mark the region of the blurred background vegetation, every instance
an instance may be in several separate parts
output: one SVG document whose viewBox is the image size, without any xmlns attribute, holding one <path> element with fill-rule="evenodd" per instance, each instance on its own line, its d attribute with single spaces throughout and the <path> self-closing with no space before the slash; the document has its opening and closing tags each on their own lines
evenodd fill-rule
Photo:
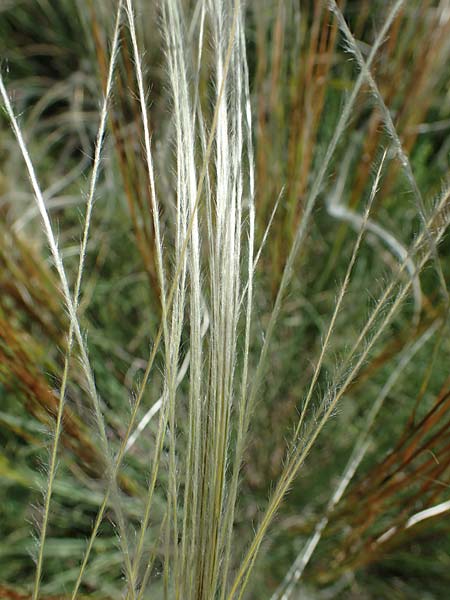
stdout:
<svg viewBox="0 0 450 600">
<path fill-rule="evenodd" d="M 259 557 L 248 597 L 269 599 L 319 521 L 376 398 L 409 346 L 431 332 L 390 390 L 371 431 L 369 449 L 345 495 L 333 513 L 294 597 L 377 599 L 447 598 L 450 587 L 449 509 L 409 527 L 411 516 L 450 499 L 450 347 L 447 294 L 431 262 L 420 276 L 421 301 L 411 296 L 376 347 L 314 448 L 285 501 Z M 40 512 L 51 427 L 57 405 L 68 323 L 22 160 L 5 113 L 0 113 L 0 598 L 29 598 L 34 574 L 32 531 Z M 260 243 L 276 202 L 281 197 L 258 265 L 254 333 L 256 355 L 305 200 L 359 69 L 325 1 L 249 0 L 246 9 L 246 32 L 256 151 L 257 236 Z M 107 0 L 4 0 L 0 5 L 0 53 L 2 74 L 24 131 L 59 241 L 68 273 L 75 278 L 84 203 L 109 53 L 113 12 Z M 119 62 L 95 208 L 80 312 L 112 445 L 117 448 L 125 432 L 132 397 L 142 375 L 150 341 L 156 334 L 160 317 L 149 194 L 141 144 L 141 123 L 128 29 L 123 27 Z M 270 365 L 253 419 L 236 520 L 236 538 L 244 548 L 278 478 L 298 410 L 297 401 L 307 388 L 357 235 L 349 219 L 338 219 L 329 206 L 334 197 L 353 214 L 362 214 L 373 180 L 373 166 L 391 141 L 377 103 L 366 84 L 358 96 L 353 114 L 336 152 L 285 302 L 271 351 Z M 404 4 L 371 69 L 409 160 L 428 211 L 450 172 L 450 5 L 448 0 L 413 0 Z M 83 399 L 84 385 L 79 364 L 73 361 L 42 585 L 42 597 L 59 597 L 74 584 L 85 544 L 102 497 L 102 464 L 91 429 L 92 416 Z M 171 243 L 173 208 L 171 118 L 157 3 L 135 1 L 140 42 L 145 49 L 144 62 L 166 245 Z M 326 391 L 346 351 L 351 346 L 399 259 L 382 237 L 372 232 L 364 241 L 318 385 Z M 389 161 L 370 219 L 407 249 L 421 225 L 408 179 L 398 161 Z M 83 585 L 83 593 L 93 598 L 119 598 L 122 560 L 111 515 L 103 523 Z M 150 423 L 126 457 L 119 479 L 130 527 L 139 522 L 155 429 Z M 351 0 L 339 4 L 365 58 L 384 20 L 388 1 Z M 161 373 L 155 369 L 142 404 L 147 408 L 158 399 Z M 445 282 L 450 281 L 450 242 L 447 236 L 438 249 Z M 187 21 L 195 16 L 195 2 L 185 1 Z M 208 68 L 199 89 L 208 94 Z"/>
</svg>

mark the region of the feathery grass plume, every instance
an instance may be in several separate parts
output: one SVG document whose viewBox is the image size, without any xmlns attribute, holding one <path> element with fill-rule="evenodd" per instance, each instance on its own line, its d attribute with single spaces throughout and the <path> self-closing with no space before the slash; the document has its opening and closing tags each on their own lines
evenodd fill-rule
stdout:
<svg viewBox="0 0 450 600">
<path fill-rule="evenodd" d="M 108 104 L 111 92 L 119 38 L 119 30 L 122 6 L 122 0 L 119 0 L 111 50 L 111 57 L 104 99 L 100 114 L 100 119 L 95 147 L 94 159 L 91 178 L 86 206 L 85 222 L 80 251 L 79 263 L 74 292 L 74 313 L 78 310 L 81 285 L 87 247 L 93 205 L 100 165 L 102 144 L 105 132 L 108 109 Z M 59 396 L 59 402 L 52 449 L 48 474 L 48 481 L 45 493 L 45 499 L 44 512 L 40 531 L 39 550 L 36 569 L 35 584 L 33 592 L 33 600 L 37 600 L 39 596 L 39 590 L 44 558 L 44 551 L 48 520 L 50 515 L 50 505 L 56 472 L 58 444 L 61 433 L 66 391 L 68 381 L 70 360 L 72 352 L 75 323 L 72 317 L 70 323 L 62 378 Z"/>
<path fill-rule="evenodd" d="M 304 208 L 301 221 L 295 233 L 295 237 L 284 268 L 275 301 L 265 333 L 263 345 L 254 378 L 251 386 L 250 397 L 250 402 L 253 403 L 259 388 L 260 382 L 263 375 L 269 347 L 271 342 L 275 326 L 280 313 L 283 299 L 286 290 L 292 277 L 294 263 L 305 239 L 310 219 L 326 175 L 330 163 L 339 141 L 343 134 L 358 94 L 364 82 L 363 74 L 360 74 L 353 86 L 352 91 L 340 115 L 332 137 L 313 183 Z M 377 52 L 403 3 L 403 0 L 396 0 L 384 24 L 373 43 L 367 62 L 369 66 L 374 60 Z"/>
<path fill-rule="evenodd" d="M 236 198 L 234 202 L 241 202 L 241 184 L 239 184 L 239 155 L 234 162 L 235 171 L 230 184 L 227 180 L 228 120 L 224 97 L 227 93 L 227 76 L 233 56 L 237 26 L 240 18 L 239 14 L 238 1 L 233 7 L 225 32 L 218 29 L 223 27 L 221 11 L 218 3 L 210 8 L 213 18 L 218 19 L 217 78 L 217 96 L 208 140 L 204 145 L 204 155 L 194 198 L 190 197 L 190 207 L 189 220 L 183 216 L 183 207 L 179 208 L 177 219 L 177 233 L 179 241 L 176 264 L 167 298 L 167 311 L 172 310 L 172 330 L 167 330 L 166 347 L 171 348 L 168 356 L 174 366 L 176 362 L 179 343 L 179 328 L 182 321 L 183 302 L 179 299 L 185 285 L 180 283 L 185 276 L 185 257 L 196 220 L 196 216 L 205 183 L 208 179 L 209 162 L 216 133 L 222 144 L 217 144 L 216 194 L 222 196 L 221 204 L 216 200 L 216 215 L 210 212 L 209 231 L 216 227 L 219 233 L 215 233 L 215 239 L 212 248 L 211 270 L 216 280 L 214 294 L 222 291 L 219 269 L 224 270 L 227 261 L 235 265 L 226 296 L 213 297 L 212 302 L 216 312 L 216 323 L 223 338 L 214 337 L 215 350 L 211 350 L 211 361 L 216 369 L 222 366 L 221 377 L 227 379 L 227 398 L 223 397 L 222 382 L 216 380 L 212 387 L 212 393 L 220 397 L 223 405 L 217 417 L 215 428 L 218 433 L 218 447 L 209 448 L 208 444 L 210 440 L 204 439 L 203 462 L 206 452 L 212 453 L 220 470 L 218 474 L 219 478 L 214 490 L 216 495 L 223 496 L 223 479 L 225 474 L 228 434 L 224 437 L 220 427 L 224 424 L 218 417 L 229 419 L 230 399 L 235 352 L 230 348 L 226 354 L 220 346 L 225 341 L 235 343 L 235 329 L 237 325 L 236 309 L 229 314 L 228 323 L 223 323 L 221 312 L 237 303 L 239 297 L 237 284 L 239 276 L 239 262 L 235 263 L 236 253 L 240 245 L 240 224 L 235 220 L 236 204 L 232 204 L 232 229 L 228 223 L 227 204 L 229 191 L 233 192 Z M 148 493 L 133 569 L 133 581 L 129 584 L 134 588 L 144 543 L 144 539 L 150 515 L 161 458 L 166 426 L 169 419 L 168 410 L 172 404 L 172 426 L 173 428 L 174 380 L 175 370 L 170 363 L 166 363 L 166 368 L 171 370 L 172 401 L 167 402 L 163 399 L 158 428 L 158 432 Z M 125 438 L 116 458 L 116 469 L 123 458 L 123 451 L 130 434 L 137 412 L 137 408 L 152 367 L 164 328 L 163 323 L 156 337 Z M 95 537 L 103 515 L 108 492 L 98 515 L 73 595 L 75 597 L 80 584 Z M 135 57 L 139 57 L 139 52 L 133 22 L 132 4 L 127 2 L 127 12 L 131 31 Z M 178 174 L 178 194 L 186 194 L 182 185 L 189 171 L 183 171 L 184 167 L 182 162 Z M 209 490 L 205 490 L 203 502 L 210 505 L 214 503 L 215 499 Z M 164 584 L 167 594 L 169 585 L 168 578 L 169 560 L 165 566 Z M 204 525 L 200 521 L 202 543 L 208 545 L 210 541 L 205 536 Z M 216 556 L 213 566 L 208 567 L 213 571 L 213 577 L 217 578 L 218 560 Z M 172 510 L 174 510 L 176 495 L 174 491 L 176 485 L 172 479 Z M 171 476 L 175 478 L 173 446 L 170 451 L 172 468 Z M 141 85 L 141 110 L 146 110 L 143 100 L 143 85 Z M 176 522 L 168 518 L 167 528 L 176 526 Z M 222 241 L 229 251 L 223 256 L 221 245 Z M 140 62 L 136 59 L 136 69 L 142 73 Z M 175 435 L 171 435 L 169 444 L 175 444 Z M 147 159 L 151 158 L 151 151 L 148 144 Z M 179 143 L 178 148 L 179 154 L 184 149 Z M 209 418 L 203 426 L 210 427 Z M 178 129 L 178 134 L 187 135 Z M 200 474 L 205 481 L 205 472 Z M 142 81 L 142 74 L 137 77 Z M 220 363 L 225 358 L 225 365 Z M 198 555 L 203 560 L 205 555 Z M 168 548 L 166 537 L 166 553 Z M 202 463 L 199 470 L 204 468 Z M 214 469 L 214 462 L 210 468 Z"/>
<path fill-rule="evenodd" d="M 423 225 L 426 226 L 426 217 L 425 207 L 421 192 L 413 173 L 409 159 L 404 149 L 392 119 L 391 114 L 385 103 L 377 85 L 363 57 L 354 37 L 351 32 L 340 9 L 334 0 L 329 0 L 330 9 L 336 14 L 338 21 L 348 43 L 350 50 L 356 58 L 359 66 L 366 79 L 375 98 L 377 104 L 380 109 L 386 128 L 392 140 L 401 165 L 405 172 L 409 183 L 413 192 L 419 215 Z M 427 238 L 432 248 L 433 256 L 441 287 L 445 302 L 449 306 L 450 300 L 440 260 L 431 234 L 427 231 Z"/>
<path fill-rule="evenodd" d="M 354 379 L 372 348 L 387 326 L 410 290 L 412 282 L 410 281 L 400 287 L 400 291 L 392 300 L 392 305 L 370 338 L 365 339 L 381 309 L 386 303 L 395 288 L 394 282 L 387 286 L 383 295 L 354 345 L 347 359 L 349 361 L 361 343 L 365 340 L 365 348 L 345 376 L 342 383 L 331 393 L 326 395 L 322 401 L 318 419 L 314 420 L 309 428 L 304 444 L 300 445 L 291 455 L 276 488 L 267 510 L 233 583 L 229 597 L 242 596 L 263 538 L 287 490 L 321 431 L 347 388 Z M 398 270 L 399 275 L 406 267 L 410 253 L 415 253 L 420 249 L 436 218 L 448 201 L 447 194 L 444 194 L 413 245 L 411 250 L 402 262 Z M 425 251 L 418 264 L 418 270 L 422 269 L 430 257 L 430 251 Z M 440 228 L 434 240 L 435 245 L 439 242 L 447 228 Z M 396 3 L 390 16 L 394 16 L 401 4 Z M 372 56 L 375 45 L 371 52 Z"/>
<path fill-rule="evenodd" d="M 46 205 L 37 178 L 34 167 L 18 122 L 13 110 L 3 79 L 0 73 L 0 93 L 25 163 L 51 252 L 55 267 L 59 276 L 66 306 L 70 319 L 70 325 L 73 330 L 78 343 L 81 355 L 81 363 L 85 374 L 89 392 L 93 406 L 108 477 L 112 477 L 113 473 L 112 458 L 110 453 L 100 401 L 97 393 L 94 376 L 90 363 L 86 346 L 77 315 L 78 299 L 72 297 L 62 259 L 49 217 Z M 97 140 L 96 162 L 93 169 L 92 183 L 88 199 L 88 204 L 86 216 L 86 225 L 83 236 L 82 247 L 85 254 L 89 230 L 89 223 L 100 158 L 100 153 L 107 113 L 106 97 L 99 130 L 100 135 Z M 115 477 L 113 477 L 114 504 L 119 525 L 121 543 L 128 577 L 131 575 L 131 565 L 129 557 L 125 520 L 120 506 L 119 493 Z M 34 594 L 34 598 L 38 597 L 43 557 L 43 545 L 41 544 L 38 557 Z M 72 340 L 69 339 L 62 384 L 64 390 L 67 383 L 68 369 Z M 45 507 L 43 522 L 43 538 L 44 542 L 50 502 L 50 494 L 46 494 Z M 55 444 L 52 453 L 49 481 L 53 481 L 56 464 L 57 443 Z M 81 286 L 81 279 L 84 262 L 84 254 L 80 254 L 80 266 L 77 278 L 77 286 Z M 57 420 L 57 433 L 59 437 L 62 422 L 63 406 L 61 406 Z M 114 40 L 117 48 L 120 13 L 119 9 L 117 19 Z M 112 81 L 113 66 L 116 56 L 116 47 L 111 60 L 111 71 L 110 88 Z M 59 404 L 64 404 L 62 399 Z"/>
<path fill-rule="evenodd" d="M 353 250 L 343 283 L 340 287 L 339 295 L 335 303 L 333 314 L 322 345 L 322 349 L 311 380 L 306 398 L 302 405 L 300 416 L 294 435 L 294 445 L 296 444 L 310 404 L 315 387 L 317 383 L 325 355 L 328 349 L 329 343 L 334 330 L 335 324 L 341 308 L 343 300 L 349 284 L 353 269 L 364 234 L 368 228 L 369 219 L 369 215 L 378 190 L 383 167 L 388 151 L 385 150 L 378 168 L 368 203 L 361 221 L 359 233 L 356 241 Z"/>
<path fill-rule="evenodd" d="M 173 566 L 169 564 L 169 554 L 165 558 L 165 594 L 171 589 L 176 597 L 197 598 L 214 596 L 219 585 L 219 568 L 227 542 L 222 522 L 225 510 L 225 495 L 232 413 L 239 316 L 241 264 L 241 246 L 244 184 L 241 164 L 243 149 L 243 115 L 247 114 L 247 132 L 249 119 L 248 84 L 246 105 L 244 104 L 242 79 L 247 75 L 242 62 L 242 18 L 238 2 L 225 14 L 219 2 L 205 3 L 214 42 L 214 65 L 217 93 L 210 136 L 206 141 L 201 109 L 195 105 L 199 93 L 194 90 L 194 106 L 192 106 L 186 77 L 187 67 L 183 40 L 182 19 L 177 3 L 169 1 L 163 5 L 163 16 L 167 41 L 170 83 L 172 87 L 175 118 L 177 169 L 177 198 L 179 212 L 190 211 L 189 266 L 190 352 L 189 422 L 180 564 L 176 565 L 178 539 L 173 540 Z M 208 235 L 206 273 L 210 288 L 205 294 L 210 303 L 207 354 L 203 359 L 201 331 L 202 284 L 200 274 L 200 239 L 197 213 L 203 179 L 206 198 L 205 216 Z M 203 166 L 197 181 L 195 165 L 195 141 L 192 123 L 197 123 L 203 152 Z M 250 248 L 253 244 L 253 183 L 250 183 Z M 215 128 L 214 176 L 209 164 Z M 248 251 L 249 277 L 253 274 L 253 252 Z M 169 587 L 168 577 L 169 567 L 174 575 L 173 589 Z M 202 385 L 205 358 L 208 371 L 206 382 Z M 177 525 L 175 513 L 170 525 L 175 533 Z M 170 436 L 170 444 L 175 444 L 175 435 Z M 178 222 L 176 230 L 185 233 Z M 248 326 L 246 353 L 248 357 Z"/>
<path fill-rule="evenodd" d="M 386 399 L 405 368 L 423 346 L 436 332 L 442 323 L 437 321 L 422 334 L 418 340 L 404 349 L 396 366 L 381 389 L 370 410 L 363 428 L 358 436 L 346 466 L 332 495 L 327 505 L 325 513 L 317 523 L 313 533 L 308 540 L 287 573 L 283 581 L 272 596 L 271 600 L 287 600 L 291 597 L 321 538 L 324 531 L 332 517 L 333 512 L 343 496 L 361 463 L 370 445 L 370 434 L 379 413 Z"/>
<path fill-rule="evenodd" d="M 395 290 L 395 282 L 406 267 L 409 256 L 421 252 L 420 259 L 417 263 L 419 272 L 432 257 L 432 251 L 429 245 L 423 247 L 426 241 L 427 231 L 433 231 L 433 225 L 447 205 L 450 194 L 449 188 L 438 199 L 428 221 L 399 267 L 397 275 L 387 287 L 357 341 L 350 352 L 341 371 L 355 353 L 360 344 L 365 343 L 364 348 L 355 361 L 344 375 L 341 382 L 334 388 L 321 400 L 319 412 L 308 428 L 303 443 L 296 448 L 290 457 L 281 479 L 276 489 L 270 506 L 244 562 L 250 569 L 253 565 L 255 555 L 260 543 L 259 536 L 267 527 L 289 486 L 323 428 L 350 384 L 357 375 L 362 365 L 375 343 L 389 323 L 408 293 L 412 285 L 412 280 L 400 286 L 399 290 L 390 301 L 391 305 L 383 316 L 381 321 L 373 331 L 370 338 L 366 338 L 370 331 L 376 315 L 389 300 L 390 295 Z M 450 224 L 440 222 L 440 227 L 435 232 L 434 243 L 438 245 Z M 244 578 L 244 574 L 242 567 L 234 584 L 237 590 L 239 582 L 239 575 Z"/>
<path fill-rule="evenodd" d="M 186 598 L 189 585 L 185 581 L 194 576 L 190 559 L 194 555 L 196 546 L 195 530 L 192 525 L 198 517 L 199 461 L 201 404 L 202 392 L 202 334 L 201 313 L 202 299 L 200 265 L 200 237 L 198 212 L 196 208 L 197 178 L 195 152 L 196 142 L 194 128 L 196 107 L 191 105 L 188 77 L 187 52 L 182 14 L 176 2 L 164 2 L 162 8 L 163 23 L 174 116 L 177 192 L 176 263 L 180 262 L 182 242 L 186 237 L 188 220 L 192 217 L 192 226 L 187 250 L 188 258 L 183 270 L 183 280 L 189 274 L 189 318 L 190 330 L 189 399 L 188 413 L 189 417 L 187 455 L 185 467 L 185 487 L 182 506 L 181 545 L 179 559 L 178 548 L 177 481 L 171 477 L 172 511 L 167 523 L 165 567 L 168 568 L 170 559 L 168 547 L 174 547 L 173 575 L 176 579 L 175 593 L 178 597 L 183 587 Z M 175 427 L 175 407 L 172 401 L 170 431 L 171 459 L 170 469 L 175 472 L 175 444 L 177 433 Z M 184 306 L 178 301 L 180 326 L 182 322 Z M 202 24 L 205 6 L 202 2 Z M 185 301 L 184 295 L 180 300 Z"/>
<path fill-rule="evenodd" d="M 286 470 L 283 474 L 279 483 L 280 487 L 284 490 L 283 495 L 291 483 L 294 473 L 289 476 L 289 462 L 292 456 L 296 454 L 299 435 L 303 425 L 304 421 L 322 366 L 323 360 L 329 344 L 334 328 L 337 317 L 340 311 L 343 299 L 347 290 L 352 272 L 364 233 L 366 229 L 370 211 L 377 192 L 382 170 L 387 153 L 385 150 L 376 175 L 369 201 L 366 208 L 360 231 L 354 246 L 352 254 L 343 283 L 342 283 L 337 301 L 336 300 L 334 311 L 322 346 L 322 350 L 312 378 L 306 398 L 302 406 L 299 418 L 294 435 L 293 448 L 291 451 L 291 455 L 287 460 L 287 465 Z M 286 481 L 282 481 L 286 477 Z M 232 585 L 236 586 L 236 582 Z M 279 502 L 282 502 L 280 497 Z M 249 574 L 246 574 L 247 579 Z M 245 579 L 243 586 L 245 586 Z"/>
<path fill-rule="evenodd" d="M 255 559 L 263 538 L 283 498 L 287 492 L 293 480 L 325 425 L 348 387 L 357 375 L 362 365 L 376 341 L 381 335 L 404 300 L 411 286 L 411 281 L 401 287 L 390 308 L 378 328 L 372 335 L 356 362 L 350 369 L 337 389 L 331 391 L 322 399 L 319 414 L 313 421 L 305 436 L 305 440 L 290 456 L 281 478 L 276 488 L 268 509 L 263 518 L 252 543 L 244 558 L 242 565 L 234 581 L 230 595 L 231 599 L 239 592 L 241 598 L 248 581 L 249 575 L 254 565 Z M 419 264 L 419 268 L 423 268 L 425 264 L 430 258 L 430 252 L 424 252 L 425 256 Z M 438 244 L 447 227 L 443 227 L 434 241 Z M 422 242 L 426 235 L 423 231 L 420 237 Z M 407 262 L 403 260 L 402 268 L 403 270 Z M 431 226 L 431 219 L 426 225 Z M 383 305 L 387 300 L 387 298 L 383 300 Z"/>
</svg>

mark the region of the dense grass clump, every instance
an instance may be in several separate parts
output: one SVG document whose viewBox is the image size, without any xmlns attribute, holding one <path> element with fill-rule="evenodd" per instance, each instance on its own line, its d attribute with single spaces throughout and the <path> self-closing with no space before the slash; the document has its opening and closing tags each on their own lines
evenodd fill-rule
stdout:
<svg viewBox="0 0 450 600">
<path fill-rule="evenodd" d="M 33 2 L 26 0 L 0 7 L 1 96 L 0 185 L 0 419 L 1 453 L 0 596 L 7 598 L 175 598 L 183 600 L 290 598 L 444 598 L 448 589 L 450 432 L 449 341 L 449 114 L 450 9 L 447 2 L 223 1 L 138 0 Z"/>
</svg>

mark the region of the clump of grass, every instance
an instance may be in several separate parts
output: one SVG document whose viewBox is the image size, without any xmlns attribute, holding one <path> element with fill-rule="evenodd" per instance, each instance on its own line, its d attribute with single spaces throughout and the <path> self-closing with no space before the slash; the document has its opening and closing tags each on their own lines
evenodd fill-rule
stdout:
<svg viewBox="0 0 450 600">
<path fill-rule="evenodd" d="M 63 254 L 33 153 L 2 76 L 0 88 L 4 109 L 29 178 L 54 272 L 38 261 L 17 267 L 2 246 L 0 257 L 15 278 L 7 292 L 25 311 L 21 322 L 16 304 L 0 311 L 0 354 L 5 359 L 0 374 L 12 390 L 16 379 L 32 406 L 48 412 L 53 428 L 38 527 L 36 567 L 27 566 L 33 600 L 69 588 L 72 600 L 92 591 L 135 600 L 147 597 L 231 600 L 258 593 L 267 560 L 262 549 L 288 508 L 300 512 L 288 496 L 301 472 L 305 472 L 312 490 L 317 483 L 316 450 L 334 447 L 322 434 L 340 422 L 339 410 L 377 389 L 365 426 L 353 442 L 345 440 L 350 421 L 343 419 L 337 440 L 351 457 L 330 500 L 325 500 L 328 479 L 313 506 L 325 507 L 319 519 L 311 519 L 300 541 L 305 545 L 293 562 L 281 561 L 282 577 L 270 582 L 276 599 L 291 596 L 316 550 L 334 528 L 350 531 L 339 540 L 340 556 L 324 579 L 320 561 L 310 569 L 321 585 L 375 561 L 383 551 L 372 547 L 380 509 L 379 495 L 401 509 L 388 532 L 412 531 L 410 506 L 421 496 L 424 510 L 448 506 L 443 499 L 417 486 L 419 477 L 446 478 L 445 426 L 429 439 L 427 435 L 449 408 L 445 391 L 432 394 L 442 374 L 431 377 L 438 349 L 423 380 L 419 398 L 439 398 L 416 422 L 412 405 L 404 407 L 412 422 L 387 459 L 371 467 L 360 484 L 351 483 L 368 452 L 370 436 L 389 393 L 417 352 L 446 324 L 448 311 L 447 270 L 440 260 L 440 246 L 448 226 L 448 186 L 433 202 L 426 202 L 414 172 L 414 163 L 374 73 L 379 53 L 393 52 L 403 17 L 411 28 L 414 18 L 402 0 L 395 0 L 363 53 L 338 3 L 317 3 L 305 10 L 310 45 L 300 42 L 294 27 L 304 18 L 295 3 L 278 4 L 272 31 L 268 1 L 247 16 L 257 32 L 256 55 L 247 48 L 245 8 L 239 1 L 206 0 L 191 8 L 175 0 L 161 0 L 157 17 L 164 49 L 166 123 L 163 127 L 150 108 L 142 20 L 146 8 L 130 0 L 117 1 L 112 26 L 103 5 L 79 4 L 90 41 L 90 58 L 97 61 L 103 96 L 94 133 L 79 250 L 73 263 Z M 117 209 L 129 219 L 128 244 L 135 245 L 145 277 L 128 313 L 143 323 L 114 324 L 107 314 L 101 352 L 90 340 L 102 304 L 97 298 L 103 269 L 121 262 L 111 242 L 102 245 L 93 264 L 90 255 L 96 225 L 102 227 L 101 196 L 125 194 Z M 64 538 L 89 537 L 67 561 L 67 573 L 52 574 L 50 549 L 64 518 L 53 519 L 52 507 L 59 506 L 58 465 L 62 442 L 89 468 L 60 475 L 95 492 L 95 509 L 84 507 L 88 518 Z M 53 389 L 49 387 L 37 349 L 24 350 L 24 328 L 34 320 L 62 353 L 52 366 Z M 375 107 L 369 119 L 366 153 L 355 178 L 347 177 L 362 141 L 348 132 L 365 91 L 370 91 Z M 251 454 L 273 427 L 279 460 L 272 483 L 249 472 L 258 468 Z M 334 77 L 339 30 L 356 60 L 357 74 L 345 80 L 346 96 L 340 99 Z M 411 230 L 409 237 L 385 224 L 393 197 L 404 185 L 414 200 L 407 207 Z M 380 240 L 386 245 L 390 269 L 376 289 L 373 282 L 380 272 L 365 242 L 378 249 Z M 282 377 L 289 367 L 294 371 L 287 382 L 289 432 L 275 396 L 284 396 Z M 30 268 L 42 286 L 42 298 L 22 293 Z M 259 95 L 255 121 L 251 88 L 264 85 L 269 62 L 270 96 Z M 396 473 L 414 460 L 421 458 L 397 496 Z M 301 61 L 292 71 L 283 55 L 290 38 Z M 322 224 L 334 231 L 336 218 L 354 227 L 357 237 L 342 228 L 328 240 Z M 331 170 L 338 171 L 333 202 L 324 200 Z M 122 329 L 115 363 L 108 331 Z M 420 461 L 429 448 L 439 455 L 439 469 Z M 249 495 L 251 477 L 263 483 L 264 497 Z M 295 346 L 290 363 L 283 358 L 283 334 Z M 339 155 L 345 140 L 357 149 L 340 165 Z M 353 540 L 363 533 L 368 541 L 355 559 Z M 289 326 L 284 319 L 293 295 L 298 302 Z M 404 416 L 400 416 L 386 444 L 395 444 Z M 435 40 L 445 52 L 443 14 Z M 354 507 L 362 493 L 370 498 L 355 517 Z M 61 213 L 61 226 L 73 224 L 73 215 Z M 387 131 L 384 139 L 374 126 L 382 121 Z M 356 19 L 354 29 L 364 31 L 364 21 Z M 327 288 L 331 272 L 340 282 Z M 329 215 L 317 215 L 323 200 Z M 25 221 L 13 233 L 27 247 L 19 232 Z M 108 547 L 109 565 L 100 555 Z M 414 311 L 406 305 L 410 297 L 415 299 Z M 425 51 L 422 63 L 433 64 Z M 313 322 L 321 333 L 310 333 Z M 56 302 L 48 288 L 60 294 Z"/>
</svg>

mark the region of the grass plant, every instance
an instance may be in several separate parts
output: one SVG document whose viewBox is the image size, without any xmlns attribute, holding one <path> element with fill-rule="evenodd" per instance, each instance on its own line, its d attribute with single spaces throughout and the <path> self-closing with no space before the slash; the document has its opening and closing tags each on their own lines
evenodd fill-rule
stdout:
<svg viewBox="0 0 450 600">
<path fill-rule="evenodd" d="M 0 7 L 2 141 L 0 145 L 0 394 L 1 476 L 5 513 L 0 550 L 0 593 L 6 598 L 237 600 L 243 598 L 419 598 L 424 591 L 439 599 L 448 584 L 449 432 L 448 326 L 449 126 L 448 74 L 450 10 L 447 2 L 341 2 L 206 0 L 198 2 L 121 0 L 24 3 Z M 434 578 L 430 584 L 425 555 L 432 551 Z M 419 575 L 410 584 L 410 572 L 419 565 Z"/>
</svg>

